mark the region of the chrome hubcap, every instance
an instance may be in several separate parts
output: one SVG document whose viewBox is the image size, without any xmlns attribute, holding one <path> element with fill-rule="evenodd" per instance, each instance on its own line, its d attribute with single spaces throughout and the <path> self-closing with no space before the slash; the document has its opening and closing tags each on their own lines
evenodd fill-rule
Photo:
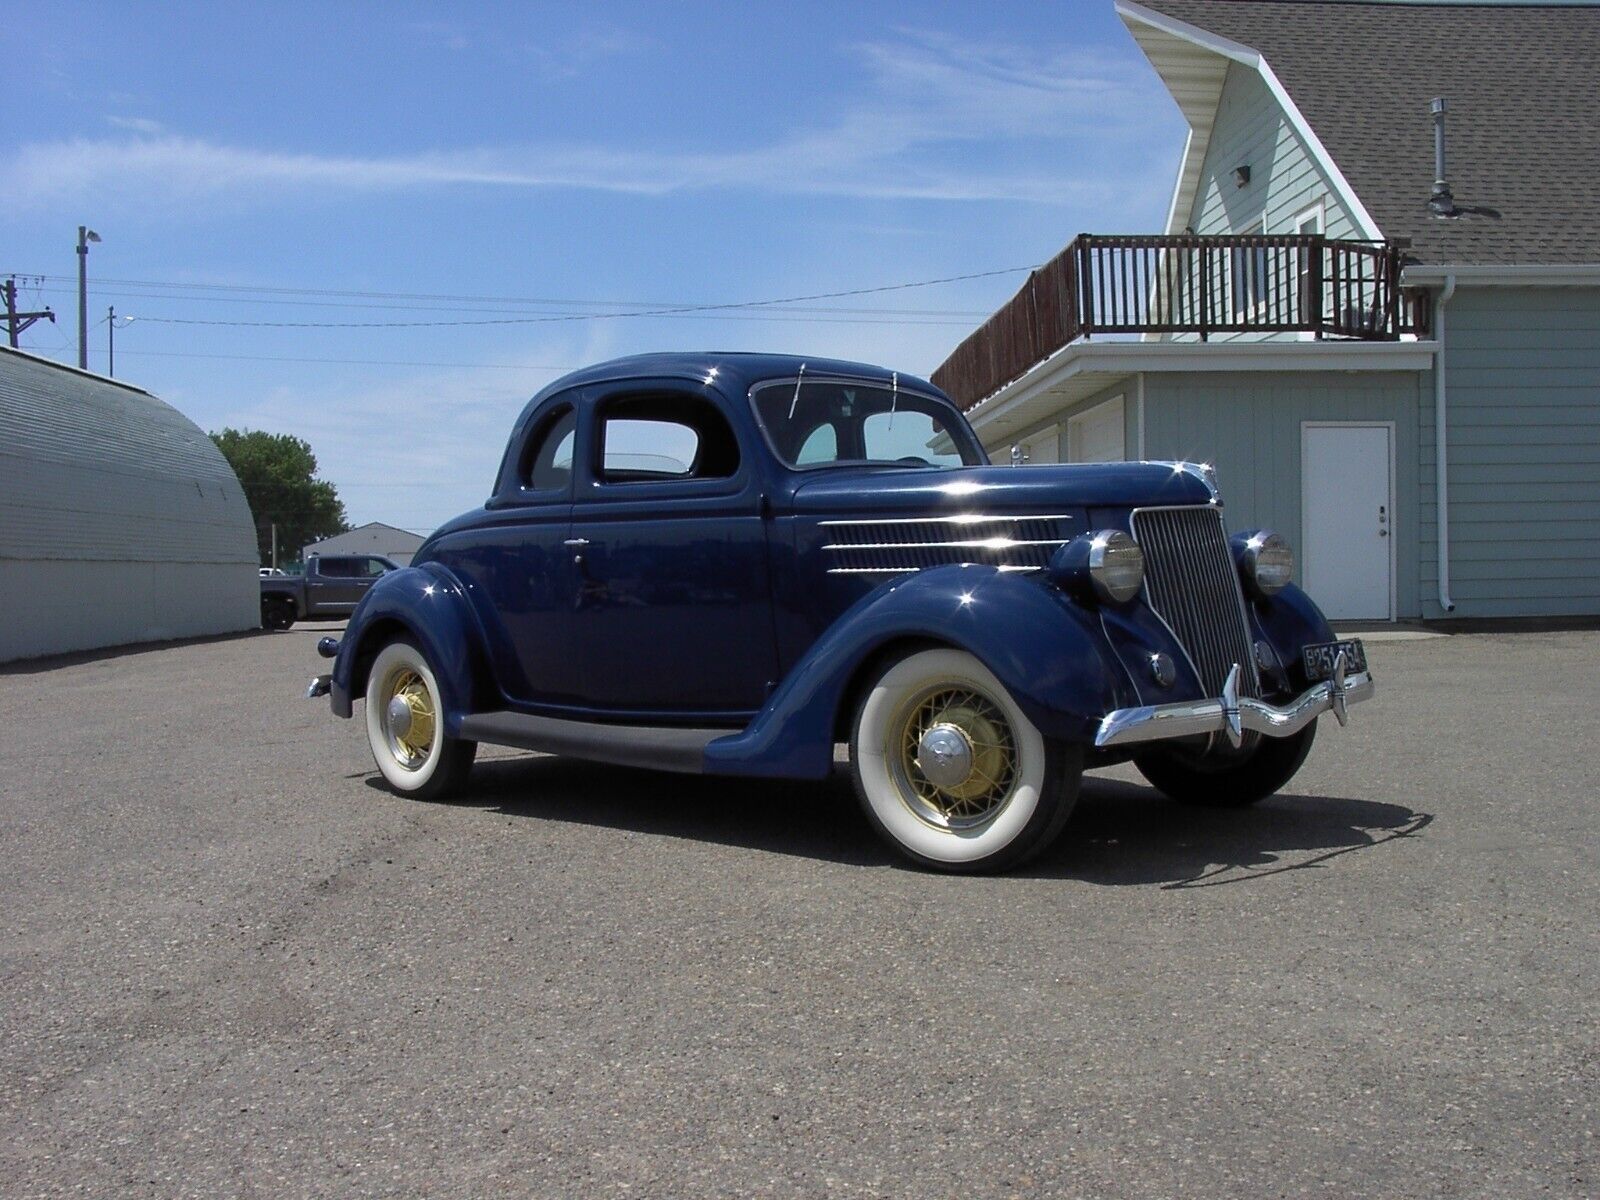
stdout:
<svg viewBox="0 0 1600 1200">
<path fill-rule="evenodd" d="M 967 686 L 938 685 L 913 696 L 892 723 L 887 756 L 897 792 L 910 811 L 925 823 L 946 831 L 968 830 L 987 824 L 1003 810 L 1011 798 L 1017 779 L 1017 743 L 1005 712 L 987 695 Z"/>
<path fill-rule="evenodd" d="M 915 763 L 927 780 L 941 790 L 949 791 L 960 788 L 971 777 L 974 757 L 971 741 L 959 727 L 948 723 L 941 723 L 928 729 L 920 738 Z"/>
<path fill-rule="evenodd" d="M 427 763 L 436 731 L 436 707 L 433 695 L 421 675 L 410 668 L 403 668 L 392 674 L 387 687 L 389 698 L 383 707 L 383 722 L 391 751 L 401 767 L 407 770 L 418 770 Z"/>
<path fill-rule="evenodd" d="M 412 708 L 405 698 L 397 695 L 389 703 L 387 713 L 390 732 L 398 739 L 404 740 L 410 731 L 412 723 Z"/>
</svg>

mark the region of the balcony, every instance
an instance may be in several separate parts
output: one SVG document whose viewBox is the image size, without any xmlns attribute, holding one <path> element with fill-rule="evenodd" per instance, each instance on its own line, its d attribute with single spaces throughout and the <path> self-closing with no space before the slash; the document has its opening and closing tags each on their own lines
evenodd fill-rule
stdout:
<svg viewBox="0 0 1600 1200">
<path fill-rule="evenodd" d="M 1097 335 L 1145 335 L 1166 339 L 1257 338 L 1295 334 L 1320 339 L 1392 341 L 1425 331 L 1425 298 L 1400 288 L 1402 248 L 1398 243 L 1332 239 L 1320 235 L 1108 236 L 1084 234 L 1031 276 L 1013 298 L 959 345 L 931 378 L 966 410 L 1071 343 Z"/>
</svg>

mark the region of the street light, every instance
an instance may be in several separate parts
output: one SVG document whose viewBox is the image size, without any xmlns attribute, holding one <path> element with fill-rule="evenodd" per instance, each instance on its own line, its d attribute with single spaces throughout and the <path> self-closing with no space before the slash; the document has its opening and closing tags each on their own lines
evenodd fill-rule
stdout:
<svg viewBox="0 0 1600 1200">
<path fill-rule="evenodd" d="M 79 346 L 78 365 L 80 369 L 87 369 L 87 355 L 88 351 L 86 267 L 89 243 L 100 243 L 102 238 L 95 232 L 80 224 L 78 228 L 79 283 L 78 296 L 79 322 Z"/>
</svg>

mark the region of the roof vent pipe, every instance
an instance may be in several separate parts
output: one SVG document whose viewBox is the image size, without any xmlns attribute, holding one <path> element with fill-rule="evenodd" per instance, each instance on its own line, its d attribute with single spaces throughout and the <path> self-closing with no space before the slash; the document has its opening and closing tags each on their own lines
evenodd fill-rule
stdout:
<svg viewBox="0 0 1600 1200">
<path fill-rule="evenodd" d="M 1434 97 L 1429 104 L 1434 123 L 1435 177 L 1428 205 L 1435 216 L 1448 217 L 1457 215 L 1454 199 L 1446 175 L 1445 126 L 1446 101 L 1443 97 Z"/>
</svg>

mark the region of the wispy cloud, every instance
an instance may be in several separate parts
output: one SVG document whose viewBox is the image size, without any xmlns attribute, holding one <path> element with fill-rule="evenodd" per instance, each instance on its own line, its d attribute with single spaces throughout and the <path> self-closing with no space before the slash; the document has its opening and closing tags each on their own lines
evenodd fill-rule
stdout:
<svg viewBox="0 0 1600 1200">
<path fill-rule="evenodd" d="M 830 120 L 752 147 L 678 152 L 588 144 L 495 147 L 378 157 L 305 153 L 233 145 L 126 124 L 136 135 L 125 139 L 83 139 L 23 146 L 4 167 L 14 198 L 43 204 L 108 189 L 154 198 L 295 190 L 362 192 L 444 187 L 565 188 L 643 194 L 719 189 L 865 197 L 1056 202 L 1097 198 L 1118 186 L 1115 180 L 1072 168 L 1070 155 L 1040 151 L 1131 120 L 1128 88 L 1116 71 L 1080 56 L 909 35 L 898 41 L 856 46 L 868 83 L 861 97 Z M 1014 142 L 1022 169 L 972 169 L 967 151 Z"/>
<path fill-rule="evenodd" d="M 108 124 L 114 127 L 127 130 L 146 135 L 156 135 L 164 132 L 164 126 L 158 121 L 149 118 L 114 115 L 109 115 L 106 119 Z"/>
</svg>

